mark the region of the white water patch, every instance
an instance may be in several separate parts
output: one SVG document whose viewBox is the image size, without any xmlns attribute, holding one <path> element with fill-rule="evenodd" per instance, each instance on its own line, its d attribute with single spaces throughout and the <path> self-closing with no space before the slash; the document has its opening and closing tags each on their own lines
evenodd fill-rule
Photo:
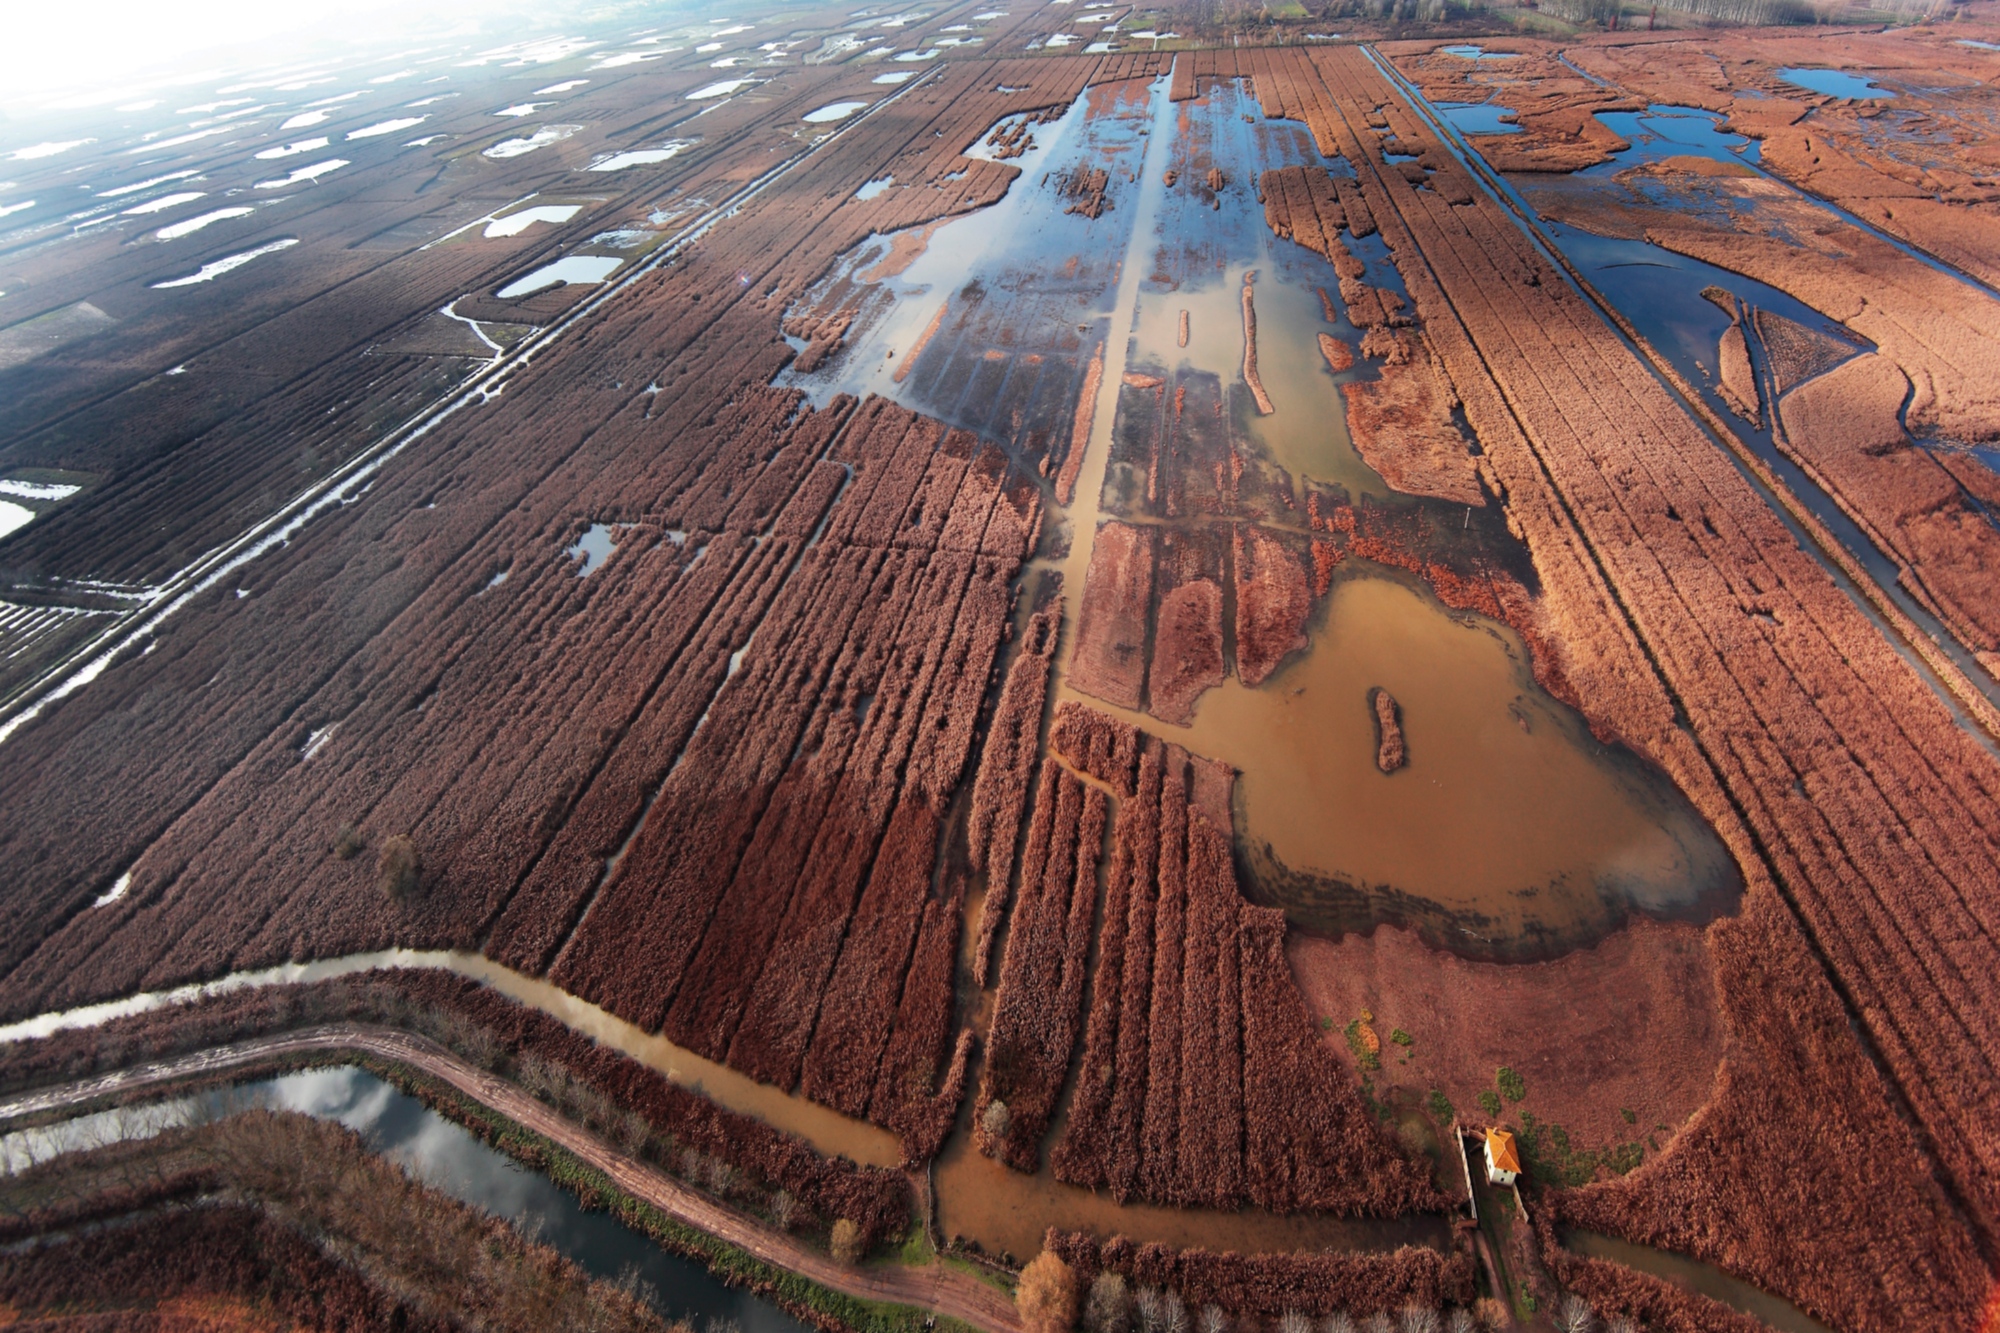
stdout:
<svg viewBox="0 0 2000 1333">
<path fill-rule="evenodd" d="M 96 141 L 92 137 L 69 141 L 51 141 L 16 150 L 7 156 L 12 160 L 23 161 L 50 157 L 76 147 L 83 146 Z"/>
<path fill-rule="evenodd" d="M 426 120 L 428 116 L 418 116 L 393 119 L 348 132 L 345 137 L 349 141 L 380 136 L 397 132 L 416 126 Z"/>
<path fill-rule="evenodd" d="M 92 907 L 105 907 L 123 898 L 130 888 L 133 873 L 127 871 L 119 877 L 109 889 L 93 901 Z"/>
<path fill-rule="evenodd" d="M 568 221 L 581 211 L 581 205 L 544 205 L 529 208 L 489 222 L 482 233 L 486 238 L 509 237 L 520 234 L 536 223 L 560 223 Z"/>
<path fill-rule="evenodd" d="M 540 108 L 554 104 L 545 102 L 527 102 L 508 106 L 493 113 L 494 117 L 525 117 L 535 114 Z"/>
<path fill-rule="evenodd" d="M 255 188 L 260 190 L 285 188 L 300 183 L 314 181 L 320 176 L 351 164 L 346 160 L 336 158 L 307 166 L 296 168 L 286 178 L 256 183 Z"/>
<path fill-rule="evenodd" d="M 729 55 L 710 62 L 710 68 L 719 69 L 726 69 L 733 68 L 745 61 L 747 57 L 740 55 Z"/>
<path fill-rule="evenodd" d="M 1085 45 L 1084 54 L 1106 54 L 1115 52 L 1117 48 L 1111 41 L 1096 41 Z"/>
<path fill-rule="evenodd" d="M 660 58 L 665 53 L 639 52 L 622 52 L 606 56 L 590 67 L 595 71 L 619 68 L 640 63 L 647 63 Z"/>
<path fill-rule="evenodd" d="M 892 86 L 899 85 L 917 76 L 914 71 L 902 71 L 881 74 L 872 79 L 872 83 L 879 85 L 887 85 Z"/>
<path fill-rule="evenodd" d="M 501 299 L 512 299 L 559 285 L 576 284 L 598 284 L 607 280 L 612 272 L 625 262 L 622 258 L 605 256 L 568 256 L 536 270 L 499 290 L 496 295 Z"/>
<path fill-rule="evenodd" d="M 163 184 L 192 177 L 199 173 L 195 170 L 191 169 L 151 178 L 134 184 L 98 192 L 96 198 L 115 198 L 131 194 Z"/>
<path fill-rule="evenodd" d="M 28 200 L 18 204 L 0 206 L 0 218 L 32 208 L 36 205 L 37 200 Z"/>
<path fill-rule="evenodd" d="M 610 172 L 624 170 L 635 166 L 652 165 L 670 160 L 694 145 L 698 141 L 690 139 L 673 139 L 655 148 L 624 151 L 601 155 L 593 160 L 585 170 L 596 172 Z"/>
<path fill-rule="evenodd" d="M 441 140 L 448 136 L 442 134 L 434 134 L 404 143 L 403 147 L 422 147 Z"/>
<path fill-rule="evenodd" d="M 156 151 L 162 149 L 181 146 L 212 136 L 230 132 L 236 126 L 223 126 L 215 128 L 200 130 L 143 144 L 136 148 L 128 150 L 128 155 L 137 155 Z"/>
<path fill-rule="evenodd" d="M 16 480 L 0 479 L 0 495 L 11 495 L 34 500 L 59 501 L 78 493 L 82 488 L 77 485 L 54 483 L 39 483 Z"/>
<path fill-rule="evenodd" d="M 275 160 L 305 152 L 313 151 L 327 146 L 330 140 L 326 137 L 321 136 L 263 150 L 254 155 L 257 160 Z"/>
<path fill-rule="evenodd" d="M 531 136 L 504 140 L 484 150 L 483 155 L 493 159 L 508 159 L 526 154 L 571 137 L 582 126 L 568 125 L 551 125 L 542 127 Z"/>
<path fill-rule="evenodd" d="M 726 44 L 721 42 L 709 42 L 695 47 L 696 54 L 709 54 L 723 49 Z"/>
<path fill-rule="evenodd" d="M 366 95 L 365 90 L 358 90 L 319 99 L 305 104 L 308 108 L 316 108 L 334 105 L 355 99 Z"/>
<path fill-rule="evenodd" d="M 246 107 L 240 110 L 228 112 L 221 115 L 190 122 L 190 128 L 200 128 L 212 125 L 218 125 L 262 112 L 268 108 L 269 104 L 262 104 Z"/>
<path fill-rule="evenodd" d="M 619 229 L 600 233 L 590 237 L 586 244 L 616 249 L 636 249 L 657 237 L 657 233 L 644 229 Z"/>
<path fill-rule="evenodd" d="M 436 104 L 442 101 L 461 96 L 456 92 L 435 95 L 405 104 L 407 108 L 414 109 Z"/>
<path fill-rule="evenodd" d="M 497 364 L 504 354 L 504 348 L 488 336 L 478 321 L 456 313 L 454 301 L 441 308 L 440 313 L 447 318 L 464 325 L 483 343 L 494 353 L 490 364 Z"/>
<path fill-rule="evenodd" d="M 211 982 L 191 984 L 45 1014 L 0 1027 L 0 1044 L 43 1038 L 63 1030 L 94 1028 L 114 1020 L 248 989 L 281 984 L 309 983 L 365 972 L 379 967 L 450 968 L 456 956 L 440 951 L 396 949 L 312 963 L 289 963 L 259 970 L 239 972 Z"/>
<path fill-rule="evenodd" d="M 158 239 L 173 240 L 189 235 L 217 222 L 250 215 L 254 210 L 249 207 L 240 206 L 219 209 L 160 228 L 155 234 Z"/>
<path fill-rule="evenodd" d="M 331 112 L 324 110 L 315 110 L 300 113 L 289 118 L 279 126 L 281 132 L 310 127 L 323 123 L 330 118 Z"/>
<path fill-rule="evenodd" d="M 843 120 L 866 108 L 870 103 L 859 101 L 844 101 L 827 105 L 806 114 L 802 119 L 805 124 L 825 124 Z"/>
<path fill-rule="evenodd" d="M 861 201 L 868 201 L 877 197 L 895 183 L 893 176 L 886 176 L 870 180 L 857 189 L 854 197 Z"/>
<path fill-rule="evenodd" d="M 935 48 L 920 51 L 913 50 L 901 52 L 894 56 L 894 60 L 901 62 L 915 62 L 933 59 L 941 54 L 939 50 Z"/>
<path fill-rule="evenodd" d="M 310 761 L 331 737 L 340 724 L 336 722 L 312 731 L 300 751 L 301 762 Z"/>
<path fill-rule="evenodd" d="M 207 192 L 197 191 L 187 191 L 167 195 L 124 209 L 124 215 L 130 216 L 151 214 L 162 211 L 205 197 Z"/>
<path fill-rule="evenodd" d="M 175 114 L 182 115 L 207 114 L 230 107 L 247 105 L 252 100 L 246 97 L 210 102 L 179 109 Z"/>
<path fill-rule="evenodd" d="M 185 1128 L 197 1123 L 202 1114 L 195 1098 L 185 1097 L 135 1106 L 115 1108 L 40 1126 L 0 1135 L 0 1178 L 10 1177 L 73 1152 L 87 1151 L 116 1143 L 143 1142 L 169 1130 Z"/>
<path fill-rule="evenodd" d="M 456 63 L 459 68 L 482 67 L 496 60 L 509 67 L 553 63 L 603 44 L 597 40 L 566 36 L 538 39 L 509 45 L 483 52 L 473 58 Z"/>
<path fill-rule="evenodd" d="M 32 522 L 36 516 L 34 512 L 24 506 L 7 501 L 0 501 L 0 537 L 4 537 Z"/>
<path fill-rule="evenodd" d="M 208 263 L 197 273 L 183 278 L 151 284 L 154 289 L 171 289 L 207 282 L 243 266 L 261 256 L 283 250 L 298 244 L 297 238 L 284 238 L 250 250 Z"/>
<path fill-rule="evenodd" d="M 754 83 L 753 79 L 746 77 L 712 83 L 687 94 L 685 100 L 694 101 L 710 100 L 731 95 Z"/>
<path fill-rule="evenodd" d="M 562 81 L 533 91 L 533 95 L 540 96 L 565 93 L 590 82 L 590 80 L 583 78 L 577 78 Z"/>
<path fill-rule="evenodd" d="M 604 524 L 592 524 L 564 554 L 574 562 L 579 562 L 576 577 L 586 577 L 604 564 L 616 548 L 617 538 L 612 528 Z"/>
</svg>

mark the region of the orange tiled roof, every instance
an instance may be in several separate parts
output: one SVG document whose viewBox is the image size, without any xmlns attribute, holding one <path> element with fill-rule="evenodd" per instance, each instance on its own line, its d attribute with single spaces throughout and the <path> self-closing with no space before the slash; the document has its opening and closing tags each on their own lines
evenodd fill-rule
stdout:
<svg viewBox="0 0 2000 1333">
<path fill-rule="evenodd" d="M 1502 1129 L 1490 1128 L 1486 1133 L 1487 1153 L 1493 1166 L 1497 1169 L 1518 1174 L 1521 1169 L 1514 1134 Z"/>
</svg>

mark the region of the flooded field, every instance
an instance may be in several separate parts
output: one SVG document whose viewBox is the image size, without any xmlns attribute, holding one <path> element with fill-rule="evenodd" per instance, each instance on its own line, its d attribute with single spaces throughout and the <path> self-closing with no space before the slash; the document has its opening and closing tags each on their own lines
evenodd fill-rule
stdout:
<svg viewBox="0 0 2000 1333">
<path fill-rule="evenodd" d="M 1338 581 L 1304 652 L 1255 689 L 1231 678 L 1202 701 L 1193 726 L 1161 733 L 1239 770 L 1236 799 L 1242 853 L 1253 868 L 1257 894 L 1307 927 L 1331 934 L 1387 920 L 1418 926 L 1432 943 L 1474 954 L 1532 953 L 1598 936 L 1635 910 L 1659 916 L 1704 916 L 1733 901 L 1736 873 L 1720 843 L 1671 787 L 1629 755 L 1597 743 L 1575 714 L 1533 683 L 1526 648 L 1512 631 L 1483 617 L 1449 611 L 1411 580 L 1365 570 Z M 1393 776 L 1378 770 L 1370 689 L 1386 689 L 1399 704 L 1408 758 Z"/>
<path fill-rule="evenodd" d="M 1721 845 L 1663 775 L 1593 739 L 1579 717 L 1535 684 L 1526 645 L 1497 621 L 1442 606 L 1418 580 L 1363 563 L 1345 567 L 1307 626 L 1305 646 L 1254 687 L 1232 673 L 1196 703 L 1191 727 L 1174 726 L 1078 689 L 1065 675 L 1058 691 L 1235 768 L 1239 863 L 1250 872 L 1252 897 L 1284 908 L 1298 924 L 1333 934 L 1390 919 L 1419 927 L 1432 944 L 1499 958 L 1545 955 L 1600 936 L 1633 910 L 1703 919 L 1733 903 L 1738 877 Z M 1199 101 L 1177 105 L 1170 161 L 1187 177 L 1227 162 L 1220 189 L 1167 188 L 1162 170 L 1148 165 L 1145 227 L 1132 246 L 1152 262 L 1136 286 L 1122 394 L 1107 365 L 1091 446 L 1070 518 L 1077 539 L 1061 563 L 1067 588 L 1091 578 L 1089 532 L 1109 516 L 1170 531 L 1218 567 L 1244 558 L 1225 549 L 1245 518 L 1287 533 L 1304 530 L 1308 497 L 1419 507 L 1394 494 L 1353 448 L 1340 387 L 1377 373 L 1367 357 L 1336 373 L 1319 343 L 1326 336 L 1353 346 L 1361 334 L 1323 294 L 1340 287 L 1332 264 L 1267 227 L 1254 184 L 1263 171 L 1308 163 L 1345 174 L 1345 164 L 1321 160 L 1301 126 L 1263 120 L 1244 86 L 1223 84 Z M 1149 464 L 1128 415 L 1147 403 L 1146 379 L 1222 413 L 1241 482 L 1234 493 L 1172 498 L 1159 455 Z M 1519 562 L 1522 554 L 1485 506 L 1460 509 L 1431 503 L 1437 540 L 1484 558 Z M 1409 764 L 1390 777 L 1378 770 L 1371 690 L 1386 689 L 1402 707 Z M 1369 285 L 1401 296 L 1401 283 L 1378 236 L 1351 243 Z M 1245 380 L 1245 286 L 1254 294 L 1258 375 L 1273 411 L 1261 413 Z M 1098 457 L 1106 455 L 1101 509 L 1088 503 Z M 1262 469 L 1264 490 L 1250 489 L 1251 467 Z"/>
<path fill-rule="evenodd" d="M 1697 108 L 1658 102 L 1639 112 L 1599 112 L 1596 117 L 1628 144 L 1599 164 L 1565 175 L 1494 175 L 1493 180 L 1542 237 L 1707 403 L 1786 485 L 1816 520 L 1962 671 L 1973 690 L 2000 699 L 2000 683 L 1953 634 L 1967 631 L 1962 618 L 1950 626 L 1928 589 L 1912 591 L 1903 575 L 1914 553 L 1898 542 L 1881 506 L 1838 492 L 1824 469 L 1807 467 L 1781 425 L 1784 399 L 1794 386 L 1847 360 L 1881 351 L 1859 328 L 1881 331 L 1863 315 L 1852 328 L 1831 317 L 1824 290 L 1765 267 L 1767 282 L 1663 243 L 1662 226 L 1767 239 L 1807 255 L 1817 247 L 1835 256 L 1872 239 L 1938 282 L 1938 291 L 1986 307 L 1988 295 L 1965 275 L 1877 230 L 1839 205 L 1805 195 L 1769 172 L 1756 139 L 1722 129 L 1722 116 Z M 1430 114 L 1459 133 L 1454 151 L 1471 152 L 1451 109 L 1431 104 Z M 1990 507 L 1968 496 L 1968 518 L 1991 522 Z M 1731 363 L 1730 347 L 1747 341 L 1744 355 Z M 1812 350 L 1809 366 L 1792 362 L 1808 345 Z M 1836 70 L 1791 72 L 1854 78 Z M 1973 316 L 1974 326 L 1991 325 L 1991 315 Z M 1829 242 L 1845 226 L 1851 239 Z"/>
</svg>

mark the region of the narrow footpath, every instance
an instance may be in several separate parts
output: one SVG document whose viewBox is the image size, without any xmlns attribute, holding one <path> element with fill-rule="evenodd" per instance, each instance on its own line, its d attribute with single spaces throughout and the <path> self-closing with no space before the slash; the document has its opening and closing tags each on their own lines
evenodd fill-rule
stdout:
<svg viewBox="0 0 2000 1333">
<path fill-rule="evenodd" d="M 1020 1325 L 1011 1299 L 992 1285 L 936 1261 L 923 1268 L 894 1265 L 851 1267 L 699 1192 L 611 1146 L 514 1085 L 472 1065 L 425 1038 L 384 1028 L 335 1023 L 249 1040 L 0 1100 L 0 1125 L 23 1116 L 83 1105 L 107 1097 L 215 1074 L 277 1058 L 308 1054 L 365 1054 L 389 1060 L 436 1078 L 514 1123 L 544 1137 L 610 1178 L 622 1191 L 677 1220 L 735 1246 L 758 1259 L 858 1299 L 920 1307 L 994 1333 L 1019 1333 Z"/>
</svg>

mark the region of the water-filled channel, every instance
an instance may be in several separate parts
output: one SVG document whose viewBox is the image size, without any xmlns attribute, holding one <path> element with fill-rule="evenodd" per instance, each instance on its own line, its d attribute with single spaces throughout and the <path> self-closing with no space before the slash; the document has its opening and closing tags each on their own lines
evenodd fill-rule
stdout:
<svg viewBox="0 0 2000 1333">
<path fill-rule="evenodd" d="M 610 1281 L 635 1277 L 646 1285 L 655 1308 L 667 1319 L 687 1319 L 699 1326 L 711 1319 L 734 1321 L 747 1333 L 805 1333 L 806 1326 L 767 1300 L 723 1284 L 702 1265 L 673 1254 L 604 1213 L 584 1210 L 574 1197 L 537 1172 L 529 1170 L 369 1072 L 351 1065 L 307 1070 L 122 1111 L 103 1113 L 0 1139 L 0 1164 L 16 1170 L 32 1156 L 44 1160 L 57 1151 L 84 1148 L 116 1138 L 146 1138 L 166 1128 L 257 1106 L 303 1113 L 356 1130 L 370 1147 L 431 1188 L 500 1217 L 569 1258 L 594 1277 Z"/>
</svg>

